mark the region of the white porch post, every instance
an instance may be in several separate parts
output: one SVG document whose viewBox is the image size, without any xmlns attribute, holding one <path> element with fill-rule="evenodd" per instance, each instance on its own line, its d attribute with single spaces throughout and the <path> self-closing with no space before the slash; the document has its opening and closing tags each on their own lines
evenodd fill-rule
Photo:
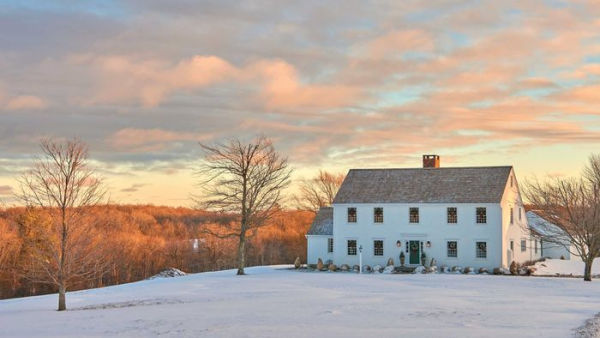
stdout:
<svg viewBox="0 0 600 338">
<path fill-rule="evenodd" d="M 362 249 L 363 249 L 362 245 L 359 245 L 359 274 L 362 274 Z"/>
</svg>

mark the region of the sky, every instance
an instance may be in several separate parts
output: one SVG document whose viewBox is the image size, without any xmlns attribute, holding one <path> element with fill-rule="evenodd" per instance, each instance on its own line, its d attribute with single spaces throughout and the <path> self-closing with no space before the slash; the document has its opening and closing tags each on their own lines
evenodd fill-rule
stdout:
<svg viewBox="0 0 600 338">
<path fill-rule="evenodd" d="M 0 202 L 15 203 L 11 196 L 18 188 L 15 178 L 32 164 L 42 138 L 79 138 L 89 144 L 91 163 L 104 178 L 113 202 L 190 206 L 198 186 L 195 172 L 202 155 L 198 142 L 215 143 L 235 136 L 248 141 L 260 133 L 273 139 L 277 150 L 288 157 L 294 170 L 294 181 L 314 175 L 319 169 L 344 172 L 351 168 L 396 167 L 420 167 L 422 154 L 440 154 L 441 166 L 514 165 L 518 178 L 577 175 L 591 153 L 600 151 L 600 1 L 190 1 L 127 0 L 121 1 L 0 1 Z"/>
</svg>

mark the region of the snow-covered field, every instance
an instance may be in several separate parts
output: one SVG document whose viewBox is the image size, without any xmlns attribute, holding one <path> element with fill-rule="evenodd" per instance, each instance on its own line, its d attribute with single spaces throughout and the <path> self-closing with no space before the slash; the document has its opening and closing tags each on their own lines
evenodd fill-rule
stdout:
<svg viewBox="0 0 600 338">
<path fill-rule="evenodd" d="M 558 274 L 562 275 L 583 276 L 584 268 L 584 263 L 579 259 L 568 260 L 552 259 L 548 259 L 541 262 L 537 262 L 535 265 L 536 270 L 535 275 L 542 275 L 549 276 Z M 600 258 L 596 258 L 592 266 L 592 276 L 600 276 Z"/>
<path fill-rule="evenodd" d="M 233 270 L 150 280 L 118 286 L 68 293 L 67 298 L 69 312 L 55 312 L 56 295 L 42 296 L 0 301 L 0 336 L 137 336 L 278 337 L 353 337 L 357 336 L 400 337 L 568 337 L 587 320 L 600 311 L 600 281 L 585 284 L 581 279 L 561 278 L 437 274 L 421 275 L 400 275 L 315 272 L 300 272 L 279 267 L 250 267 L 248 276 L 236 277 Z"/>
</svg>

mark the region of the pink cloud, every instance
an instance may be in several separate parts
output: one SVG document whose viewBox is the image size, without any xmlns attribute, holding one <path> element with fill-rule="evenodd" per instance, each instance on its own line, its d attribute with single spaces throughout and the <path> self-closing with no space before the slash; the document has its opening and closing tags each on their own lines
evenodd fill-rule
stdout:
<svg viewBox="0 0 600 338">
<path fill-rule="evenodd" d="M 165 149 L 170 144 L 174 142 L 191 141 L 201 141 L 210 138 L 210 135 L 205 135 L 186 132 L 179 132 L 160 129 L 145 129 L 125 128 L 114 133 L 108 137 L 107 142 L 115 149 L 121 151 L 155 151 Z"/>
<path fill-rule="evenodd" d="M 211 86 L 225 85 L 231 83 L 252 87 L 259 87 L 257 100 L 268 109 L 288 108 L 301 106 L 308 107 L 332 107 L 347 104 L 358 96 L 359 89 L 343 85 L 331 84 L 306 84 L 301 81 L 296 69 L 290 64 L 281 60 L 261 60 L 242 67 L 237 67 L 219 57 L 213 56 L 197 56 L 182 60 L 173 66 L 164 61 L 156 60 L 136 60 L 123 56 L 102 56 L 71 58 L 79 63 L 90 63 L 96 68 L 99 81 L 95 94 L 88 104 L 107 103 L 138 102 L 147 107 L 153 107 L 158 105 L 175 91 L 192 91 Z"/>
<path fill-rule="evenodd" d="M 36 96 L 30 95 L 19 95 L 16 96 L 5 98 L 4 102 L 2 101 L 2 97 L 0 97 L 0 108 L 4 107 L 3 108 L 7 110 L 26 110 L 30 109 L 33 110 L 42 109 L 47 107 L 47 103 L 42 99 Z"/>
</svg>

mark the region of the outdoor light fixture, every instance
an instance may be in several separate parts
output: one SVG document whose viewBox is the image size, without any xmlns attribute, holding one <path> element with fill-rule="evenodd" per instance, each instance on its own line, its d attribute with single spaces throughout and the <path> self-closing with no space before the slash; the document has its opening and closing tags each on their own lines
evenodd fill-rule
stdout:
<svg viewBox="0 0 600 338">
<path fill-rule="evenodd" d="M 431 247 L 431 242 L 429 241 L 426 242 L 426 247 L 429 248 Z"/>
</svg>

